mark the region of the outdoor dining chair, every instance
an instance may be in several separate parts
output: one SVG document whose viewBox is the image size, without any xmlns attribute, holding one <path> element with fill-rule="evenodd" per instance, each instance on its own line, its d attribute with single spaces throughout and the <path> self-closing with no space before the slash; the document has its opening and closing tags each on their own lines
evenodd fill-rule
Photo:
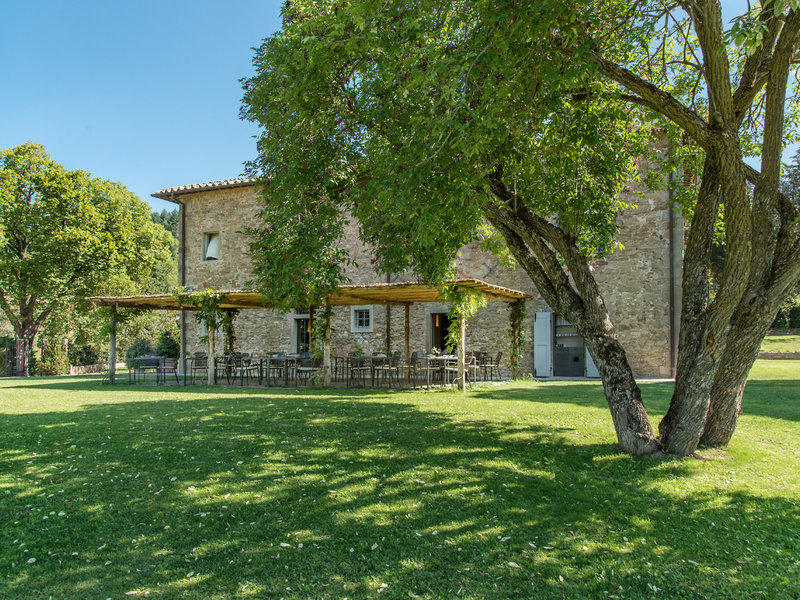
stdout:
<svg viewBox="0 0 800 600">
<path fill-rule="evenodd" d="M 238 364 L 235 363 L 236 370 L 241 384 L 244 385 L 245 378 L 247 379 L 247 383 L 249 386 L 251 377 L 257 378 L 260 385 L 261 375 L 261 366 L 258 358 L 255 358 L 248 353 L 242 353 L 238 358 Z"/>
<path fill-rule="evenodd" d="M 177 383 L 180 383 L 178 375 L 178 358 L 163 358 L 159 361 L 158 370 L 158 375 L 157 379 L 162 383 L 166 383 L 166 378 L 169 373 L 173 374 Z"/>
<path fill-rule="evenodd" d="M 356 383 L 359 388 L 364 385 L 366 375 L 371 372 L 372 366 L 371 359 L 362 355 L 357 355 L 353 353 L 348 354 L 347 367 L 348 376 L 347 381 L 347 386 L 350 387 Z"/>
<path fill-rule="evenodd" d="M 208 365 L 208 356 L 206 352 L 196 352 L 189 358 L 190 366 L 190 373 L 193 384 L 197 375 L 198 374 L 202 375 L 204 379 L 207 379 Z"/>
<path fill-rule="evenodd" d="M 322 366 L 322 359 L 315 357 L 304 357 L 298 359 L 297 365 L 295 371 L 295 385 L 302 380 L 303 384 L 307 385 L 315 373 L 321 370 Z"/>
<path fill-rule="evenodd" d="M 502 352 L 498 352 L 495 358 L 489 356 L 485 364 L 485 368 L 489 370 L 489 379 L 490 381 L 494 380 L 494 376 L 495 370 L 499 380 L 501 373 L 500 369 L 502 364 Z"/>
</svg>

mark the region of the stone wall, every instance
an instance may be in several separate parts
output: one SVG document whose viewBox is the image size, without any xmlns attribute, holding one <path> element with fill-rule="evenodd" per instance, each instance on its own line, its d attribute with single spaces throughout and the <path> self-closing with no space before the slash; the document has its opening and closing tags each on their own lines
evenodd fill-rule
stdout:
<svg viewBox="0 0 800 600">
<path fill-rule="evenodd" d="M 625 200 L 638 206 L 620 214 L 620 247 L 609 258 L 592 265 L 610 312 L 637 376 L 670 377 L 672 357 L 670 327 L 675 325 L 675 314 L 679 314 L 679 290 L 673 294 L 674 315 L 670 311 L 669 200 L 666 193 L 650 193 L 641 199 L 633 189 Z M 238 187 L 185 194 L 186 228 L 186 285 L 201 289 L 243 289 L 248 287 L 252 265 L 248 255 L 249 243 L 242 229 L 258 225 L 258 206 L 254 187 Z M 521 368 L 526 374 L 533 371 L 533 318 L 535 312 L 549 310 L 524 271 L 503 268 L 494 256 L 481 251 L 476 242 L 463 247 L 458 263 L 459 274 L 529 293 L 535 298 L 527 301 L 527 315 L 523 332 L 526 343 Z M 389 323 L 388 345 L 393 350 L 404 350 L 405 307 L 373 305 L 373 332 L 354 334 L 351 330 L 351 307 L 335 307 L 332 323 L 332 346 L 335 354 L 344 355 L 358 344 L 366 353 L 387 348 L 387 318 Z M 265 310 L 242 310 L 236 321 L 237 349 L 247 352 L 294 351 L 294 315 Z M 509 309 L 506 303 L 491 301 L 469 321 L 466 337 L 467 350 L 500 351 L 507 359 L 509 347 Z M 387 281 L 374 270 L 371 252 L 359 242 L 357 225 L 351 223 L 344 239 L 357 266 L 348 267 L 346 273 L 355 285 Z M 447 305 L 416 304 L 410 307 L 410 351 L 427 351 L 430 347 L 430 313 L 447 311 Z M 219 261 L 203 261 L 203 234 L 219 231 L 221 246 Z M 682 242 L 682 222 L 674 219 L 673 240 L 677 256 L 673 257 L 673 286 L 679 286 Z M 199 343 L 200 327 L 187 316 L 187 351 L 204 350 Z"/>
</svg>

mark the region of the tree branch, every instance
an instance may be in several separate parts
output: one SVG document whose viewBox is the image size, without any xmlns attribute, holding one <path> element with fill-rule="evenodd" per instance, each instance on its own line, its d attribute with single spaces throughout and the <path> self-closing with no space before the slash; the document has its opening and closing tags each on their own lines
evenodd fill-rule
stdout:
<svg viewBox="0 0 800 600">
<path fill-rule="evenodd" d="M 762 186 L 766 193 L 770 194 L 775 198 L 778 210 L 783 220 L 789 221 L 793 221 L 800 217 L 800 212 L 784 194 L 774 185 L 768 185 L 763 181 L 761 173 L 746 163 L 743 163 L 744 174 L 747 180 L 754 185 Z"/>
<path fill-rule="evenodd" d="M 611 61 L 598 53 L 594 55 L 594 60 L 603 74 L 624 87 L 634 94 L 627 99 L 635 101 L 639 104 L 664 116 L 678 125 L 704 149 L 708 149 L 711 143 L 713 135 L 708 124 L 696 113 L 681 103 L 671 95 L 654 85 L 642 79 L 629 70 Z"/>
<path fill-rule="evenodd" d="M 733 116 L 733 106 L 730 82 L 730 66 L 726 49 L 723 40 L 723 30 L 721 8 L 719 0 L 696 0 L 686 3 L 686 9 L 692 20 L 703 55 L 704 60 L 703 64 L 709 99 L 709 120 L 711 125 L 721 129 L 726 124 L 730 123 Z"/>
</svg>

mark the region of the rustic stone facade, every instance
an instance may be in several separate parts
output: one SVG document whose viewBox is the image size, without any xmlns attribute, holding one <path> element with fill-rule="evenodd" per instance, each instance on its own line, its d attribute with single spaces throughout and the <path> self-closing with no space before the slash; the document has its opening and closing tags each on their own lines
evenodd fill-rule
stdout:
<svg viewBox="0 0 800 600">
<path fill-rule="evenodd" d="M 683 224 L 677 216 L 671 217 L 667 192 L 649 193 L 642 198 L 631 195 L 628 202 L 639 205 L 620 214 L 620 249 L 593 267 L 611 315 L 636 375 L 668 378 L 672 373 L 677 323 Z M 185 218 L 185 286 L 199 289 L 247 289 L 253 267 L 248 255 L 249 242 L 242 230 L 259 224 L 256 189 L 245 182 L 230 186 L 214 184 L 164 190 L 155 196 L 181 201 Z M 335 307 L 332 323 L 332 347 L 334 355 L 344 355 L 358 344 L 366 353 L 385 349 L 404 350 L 405 307 L 373 305 L 371 332 L 352 332 L 351 307 Z M 459 273 L 491 283 L 530 293 L 535 298 L 528 301 L 523 334 L 526 342 L 522 366 L 523 373 L 533 373 L 533 314 L 549 310 L 523 269 L 505 269 L 494 256 L 480 250 L 476 242 L 463 247 L 458 263 Z M 282 314 L 266 310 L 242 310 L 236 320 L 236 347 L 244 352 L 296 351 L 296 320 L 306 315 Z M 507 358 L 509 347 L 509 307 L 505 302 L 490 302 L 471 319 L 466 332 L 466 349 L 500 352 Z M 344 240 L 357 267 L 348 267 L 347 274 L 354 284 L 380 283 L 388 280 L 374 271 L 370 251 L 359 242 L 356 224 L 350 224 Z M 428 351 L 432 345 L 431 334 L 434 313 L 447 313 L 447 306 L 439 304 L 415 304 L 410 307 L 410 351 Z M 187 352 L 201 350 L 199 326 L 188 316 L 186 320 Z M 203 260 L 209 234 L 219 234 L 219 260 Z"/>
</svg>

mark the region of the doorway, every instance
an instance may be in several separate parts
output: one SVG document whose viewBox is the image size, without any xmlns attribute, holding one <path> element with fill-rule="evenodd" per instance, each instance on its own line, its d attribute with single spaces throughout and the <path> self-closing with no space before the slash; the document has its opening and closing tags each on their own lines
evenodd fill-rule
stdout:
<svg viewBox="0 0 800 600">
<path fill-rule="evenodd" d="M 294 318 L 295 328 L 295 332 L 296 352 L 301 353 L 310 352 L 310 318 Z"/>
<path fill-rule="evenodd" d="M 448 313 L 444 312 L 445 313 L 430 313 L 431 348 L 436 348 L 445 352 L 447 345 L 447 337 L 448 329 L 451 323 Z M 451 347 L 450 352 L 455 351 Z"/>
</svg>

